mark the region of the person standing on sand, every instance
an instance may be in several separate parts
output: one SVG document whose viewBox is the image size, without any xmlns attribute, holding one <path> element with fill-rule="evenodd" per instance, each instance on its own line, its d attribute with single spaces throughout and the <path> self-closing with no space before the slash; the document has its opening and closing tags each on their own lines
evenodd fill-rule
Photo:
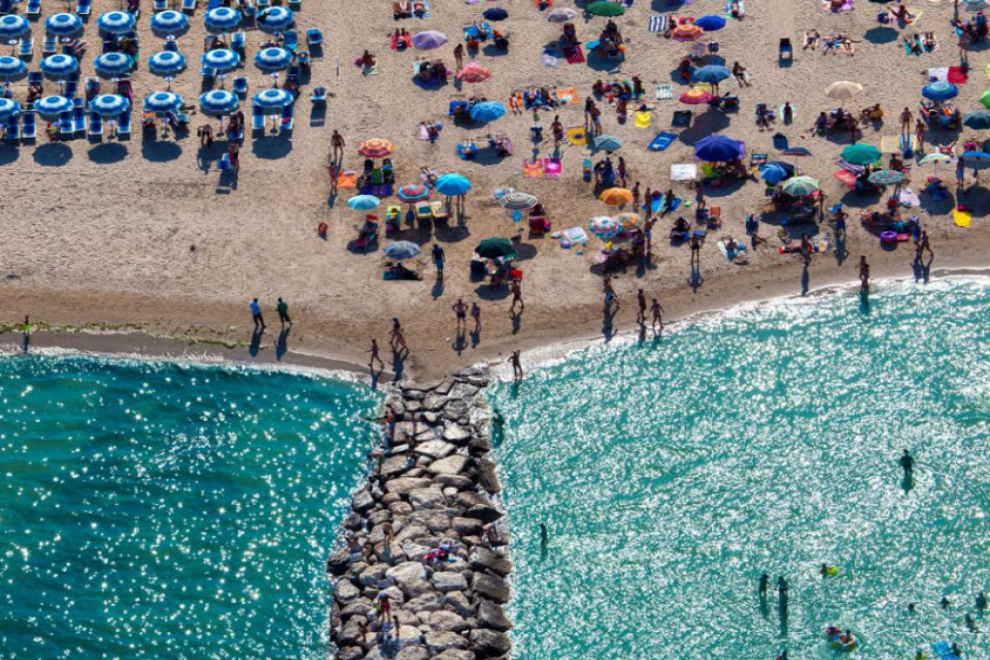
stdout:
<svg viewBox="0 0 990 660">
<path fill-rule="evenodd" d="M 690 241 L 691 255 L 691 265 L 696 265 L 700 266 L 700 251 L 702 243 L 701 237 L 696 234 L 692 234 Z"/>
<path fill-rule="evenodd" d="M 924 142 L 927 130 L 925 122 L 918 118 L 915 128 L 915 137 L 918 143 L 918 150 L 920 153 L 924 153 Z"/>
<path fill-rule="evenodd" d="M 343 155 L 343 151 L 346 145 L 344 139 L 335 128 L 333 132 L 331 140 L 332 148 L 332 160 L 338 162 L 342 161 Z"/>
<path fill-rule="evenodd" d="M 286 323 L 288 323 L 289 327 L 292 328 L 292 322 L 289 316 L 287 303 L 279 296 L 277 304 L 277 310 L 282 328 L 285 328 Z"/>
<path fill-rule="evenodd" d="M 516 302 L 520 304 L 520 313 L 524 311 L 525 307 L 521 292 L 520 280 L 516 279 L 513 279 L 510 285 L 510 289 L 513 296 L 512 302 L 510 308 L 510 315 L 515 313 Z"/>
<path fill-rule="evenodd" d="M 655 297 L 652 301 L 651 311 L 652 315 L 652 328 L 654 333 L 657 334 L 662 334 L 664 326 L 662 319 L 663 308 Z M 657 328 L 659 324 L 659 333 L 658 333 Z"/>
<path fill-rule="evenodd" d="M 384 364 L 380 357 L 380 350 L 376 339 L 371 339 L 371 348 L 366 352 L 370 353 L 369 368 L 373 368 L 375 361 L 379 363 L 380 368 L 384 369 Z"/>
<path fill-rule="evenodd" d="M 637 323 L 641 324 L 645 324 L 647 304 L 646 298 L 643 289 L 639 289 L 637 295 L 638 310 L 637 315 Z"/>
<path fill-rule="evenodd" d="M 473 332 L 476 333 L 480 332 L 482 326 L 481 319 L 481 309 L 477 302 L 472 302 L 471 312 L 470 312 L 475 324 L 474 327 Z"/>
<path fill-rule="evenodd" d="M 256 332 L 263 332 L 266 326 L 265 325 L 260 306 L 256 297 L 250 304 L 250 308 Z"/>
<path fill-rule="evenodd" d="M 523 377 L 523 370 L 521 364 L 520 350 L 513 350 L 508 361 L 512 366 L 513 370 L 513 376 L 515 381 L 520 381 Z"/>
<path fill-rule="evenodd" d="M 640 208 L 641 195 L 640 186 L 640 182 L 636 181 L 634 185 L 631 190 L 633 198 L 633 211 L 638 212 Z"/>
<path fill-rule="evenodd" d="M 466 319 L 468 308 L 460 297 L 452 307 L 452 309 L 455 313 L 456 319 L 456 328 L 457 332 L 461 332 L 464 329 L 466 329 Z"/>
<path fill-rule="evenodd" d="M 607 314 L 611 311 L 613 302 L 614 304 L 614 311 L 616 312 L 620 309 L 620 305 L 617 294 L 615 292 L 612 283 L 612 278 L 610 274 L 606 273 L 603 279 L 603 288 L 605 311 Z"/>
<path fill-rule="evenodd" d="M 914 124 L 914 118 L 908 107 L 905 107 L 900 117 L 901 125 L 901 135 L 910 135 Z"/>
<path fill-rule="evenodd" d="M 22 347 L 23 353 L 27 354 L 30 349 L 32 324 L 31 323 L 27 314 L 21 327 L 22 337 Z"/>
<path fill-rule="evenodd" d="M 861 283 L 861 292 L 869 292 L 869 285 L 870 269 L 865 256 L 861 256 L 859 267 L 859 276 Z"/>
<path fill-rule="evenodd" d="M 435 267 L 437 271 L 438 277 L 442 278 L 444 273 L 445 257 L 445 253 L 442 247 L 435 243 L 432 249 L 432 256 Z"/>
<path fill-rule="evenodd" d="M 463 67 L 464 45 L 460 43 L 454 48 L 455 65 L 457 71 L 460 71 Z"/>
<path fill-rule="evenodd" d="M 802 234 L 801 241 L 801 254 L 806 268 L 810 265 L 812 257 L 811 256 L 813 249 L 813 247 L 807 234 Z"/>
<path fill-rule="evenodd" d="M 644 225 L 645 249 L 648 261 L 652 261 L 652 241 L 653 229 L 658 219 L 654 218 L 653 219 L 647 220 Z"/>
<path fill-rule="evenodd" d="M 392 318 L 393 323 L 390 341 L 390 345 L 393 351 L 399 353 L 400 349 L 408 352 L 408 348 L 404 337 L 402 328 L 399 320 L 396 316 Z"/>
</svg>

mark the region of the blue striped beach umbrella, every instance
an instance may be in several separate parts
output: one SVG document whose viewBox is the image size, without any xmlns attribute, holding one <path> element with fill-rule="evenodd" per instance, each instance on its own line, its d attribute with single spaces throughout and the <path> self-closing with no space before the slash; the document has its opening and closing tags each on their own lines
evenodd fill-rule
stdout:
<svg viewBox="0 0 990 660">
<path fill-rule="evenodd" d="M 295 100 L 293 95 L 284 89 L 270 88 L 257 93 L 253 97 L 253 105 L 267 112 L 274 112 L 292 104 Z"/>
<path fill-rule="evenodd" d="M 57 54 L 47 57 L 42 60 L 40 67 L 43 74 L 53 79 L 61 79 L 77 71 L 79 67 L 79 62 L 75 57 L 63 54 Z"/>
<path fill-rule="evenodd" d="M 121 77 L 129 73 L 133 67 L 133 59 L 128 55 L 118 52 L 109 52 L 101 55 L 96 58 L 94 64 L 97 73 L 110 78 Z"/>
<path fill-rule="evenodd" d="M 164 113 L 177 110 L 183 105 L 183 100 L 179 95 L 169 91 L 159 91 L 151 94 L 145 98 L 144 103 L 145 110 L 157 113 Z"/>
<path fill-rule="evenodd" d="M 291 27 L 294 23 L 294 13 L 285 7 L 272 7 L 260 12 L 256 20 L 256 24 L 259 29 L 266 32 L 281 32 Z"/>
<path fill-rule="evenodd" d="M 168 77 L 176 75 L 185 70 L 187 62 L 186 57 L 177 52 L 171 51 L 164 51 L 155 54 L 150 57 L 148 63 L 149 69 L 153 74 L 164 77 Z"/>
<path fill-rule="evenodd" d="M 70 36 L 82 30 L 83 26 L 82 20 L 78 15 L 70 13 L 60 13 L 49 17 L 45 22 L 45 27 L 47 32 L 59 36 Z"/>
<path fill-rule="evenodd" d="M 21 59 L 11 56 L 2 56 L 0 59 L 0 78 L 5 79 L 15 79 L 21 77 L 27 73 L 27 65 Z"/>
<path fill-rule="evenodd" d="M 485 123 L 497 120 L 506 114 L 506 108 L 501 102 L 486 101 L 474 105 L 470 111 L 470 116 L 472 120 L 481 123 Z"/>
<path fill-rule="evenodd" d="M 229 72 L 234 69 L 239 65 L 241 60 L 239 55 L 234 51 L 227 49 L 215 49 L 204 54 L 201 59 L 203 66 L 214 69 L 221 73 Z"/>
<path fill-rule="evenodd" d="M 273 47 L 261 49 L 255 56 L 255 63 L 259 69 L 268 72 L 278 71 L 286 69 L 291 65 L 293 58 L 292 52 L 285 48 Z"/>
<path fill-rule="evenodd" d="M 214 90 L 202 94 L 199 99 L 201 111 L 205 114 L 212 116 L 221 117 L 232 113 L 237 110 L 239 103 L 239 99 L 234 93 L 224 90 Z"/>
<path fill-rule="evenodd" d="M 89 110 L 102 116 L 119 116 L 130 109 L 130 103 L 126 97 L 116 94 L 103 94 L 95 97 L 89 104 Z"/>
<path fill-rule="evenodd" d="M 950 83 L 942 81 L 936 81 L 925 86 L 922 90 L 922 96 L 927 99 L 938 102 L 943 102 L 956 97 L 959 93 L 959 88 Z"/>
<path fill-rule="evenodd" d="M 136 24 L 136 19 L 134 15 L 123 11 L 112 11 L 101 14 L 97 20 L 97 27 L 102 31 L 112 34 L 123 34 L 133 30 Z"/>
<path fill-rule="evenodd" d="M 208 30 L 219 33 L 236 31 L 242 20 L 242 15 L 240 11 L 229 7 L 218 7 L 208 11 L 204 18 L 204 24 Z"/>
<path fill-rule="evenodd" d="M 30 26 L 26 18 L 20 15 L 14 14 L 8 14 L 0 18 L 0 38 L 5 40 L 19 38 L 30 31 Z"/>
<path fill-rule="evenodd" d="M 420 249 L 417 244 L 407 241 L 394 241 L 385 246 L 383 250 L 386 256 L 394 260 L 404 260 L 413 258 L 420 253 Z"/>
<path fill-rule="evenodd" d="M 153 15 L 150 21 L 151 29 L 158 34 L 165 35 L 170 35 L 179 34 L 185 31 L 189 28 L 188 16 L 178 11 L 172 10 L 166 10 Z"/>
<path fill-rule="evenodd" d="M 0 98 L 0 121 L 5 120 L 21 112 L 21 105 L 12 99 Z"/>
<path fill-rule="evenodd" d="M 73 107 L 73 101 L 67 97 L 53 95 L 42 98 L 34 103 L 34 110 L 45 117 L 57 117 L 62 113 L 71 111 Z"/>
</svg>

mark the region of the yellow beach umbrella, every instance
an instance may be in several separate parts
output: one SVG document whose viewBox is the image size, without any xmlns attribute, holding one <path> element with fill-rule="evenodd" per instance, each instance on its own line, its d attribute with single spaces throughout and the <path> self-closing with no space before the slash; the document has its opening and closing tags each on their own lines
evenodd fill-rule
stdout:
<svg viewBox="0 0 990 660">
<path fill-rule="evenodd" d="M 611 188 L 606 190 L 600 195 L 599 199 L 605 203 L 612 206 L 620 206 L 631 202 L 633 197 L 630 190 L 622 188 Z"/>
<path fill-rule="evenodd" d="M 631 212 L 627 212 L 616 215 L 613 219 L 622 225 L 624 231 L 628 232 L 640 226 L 642 222 L 642 218 L 639 214 Z"/>
</svg>

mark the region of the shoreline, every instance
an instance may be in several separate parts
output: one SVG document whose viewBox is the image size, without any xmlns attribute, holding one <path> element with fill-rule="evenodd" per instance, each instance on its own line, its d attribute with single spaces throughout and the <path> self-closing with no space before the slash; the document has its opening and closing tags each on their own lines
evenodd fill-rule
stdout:
<svg viewBox="0 0 990 660">
<path fill-rule="evenodd" d="M 132 359 L 198 363 L 208 365 L 270 369 L 307 372 L 378 386 L 396 384 L 392 372 L 386 370 L 376 380 L 371 377 L 368 367 L 344 352 L 290 349 L 281 354 L 277 351 L 194 337 L 160 336 L 138 328 L 109 331 L 75 326 L 47 327 L 32 333 L 30 351 L 44 355 L 68 354 L 111 359 Z M 680 308 L 665 317 L 665 327 L 678 326 L 706 316 L 724 314 L 736 309 L 839 293 L 858 286 L 858 281 L 841 276 L 835 268 L 822 283 L 808 290 L 806 294 L 782 292 L 780 286 L 757 287 L 762 293 L 751 297 L 722 295 L 693 308 Z M 588 329 L 557 336 L 545 332 L 516 342 L 511 347 L 522 349 L 527 370 L 564 358 L 572 352 L 595 346 L 634 340 L 638 333 L 633 326 L 615 332 L 606 342 L 600 334 L 589 334 Z M 461 360 L 445 360 L 448 369 L 442 373 L 429 368 L 418 372 L 409 370 L 401 382 L 415 382 L 419 379 L 432 380 L 484 363 L 491 365 L 492 375 L 499 379 L 509 370 L 499 366 L 504 353 L 500 342 Z M 962 263 L 950 264 L 930 270 L 929 280 L 956 278 L 990 278 L 990 266 Z M 21 333 L 0 331 L 0 355 L 21 354 Z M 892 274 L 889 269 L 877 269 L 881 272 L 871 280 L 879 285 L 890 282 L 909 284 L 912 278 L 903 274 Z"/>
</svg>

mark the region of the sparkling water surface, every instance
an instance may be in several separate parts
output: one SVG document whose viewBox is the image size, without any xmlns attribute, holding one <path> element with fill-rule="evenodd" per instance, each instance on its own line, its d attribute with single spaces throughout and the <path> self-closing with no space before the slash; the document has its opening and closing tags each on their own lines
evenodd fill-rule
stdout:
<svg viewBox="0 0 990 660">
<path fill-rule="evenodd" d="M 0 657 L 5 660 L 65 658 L 326 659 L 328 588 L 324 565 L 375 431 L 367 419 L 375 414 L 380 397 L 359 386 L 325 378 L 268 371 L 68 357 L 0 357 Z"/>
<path fill-rule="evenodd" d="M 990 588 L 988 509 L 990 505 L 990 457 L 987 420 L 990 415 L 990 289 L 984 282 L 949 280 L 922 286 L 891 284 L 876 287 L 868 301 L 851 292 L 745 310 L 694 323 L 655 342 L 583 350 L 556 365 L 533 371 L 520 386 L 501 384 L 493 399 L 505 422 L 505 434 L 496 451 L 513 536 L 515 657 L 521 660 L 594 660 L 664 658 L 773 658 L 784 647 L 792 660 L 834 657 L 823 636 L 827 625 L 852 629 L 862 641 L 853 656 L 914 659 L 916 651 L 942 639 L 958 642 L 966 657 L 988 657 L 990 620 L 972 609 L 976 592 Z M 790 615 L 782 623 L 773 589 L 764 608 L 757 595 L 758 577 L 763 571 L 790 580 Z M 905 482 L 897 459 L 907 447 L 918 461 L 913 485 Z M 839 576 L 825 580 L 817 572 L 822 562 L 840 567 Z M 549 544 L 541 549 L 539 523 L 549 527 Z M 966 612 L 972 613 L 977 633 L 962 623 Z M 946 611 L 938 605 L 944 595 L 953 603 Z"/>
</svg>

